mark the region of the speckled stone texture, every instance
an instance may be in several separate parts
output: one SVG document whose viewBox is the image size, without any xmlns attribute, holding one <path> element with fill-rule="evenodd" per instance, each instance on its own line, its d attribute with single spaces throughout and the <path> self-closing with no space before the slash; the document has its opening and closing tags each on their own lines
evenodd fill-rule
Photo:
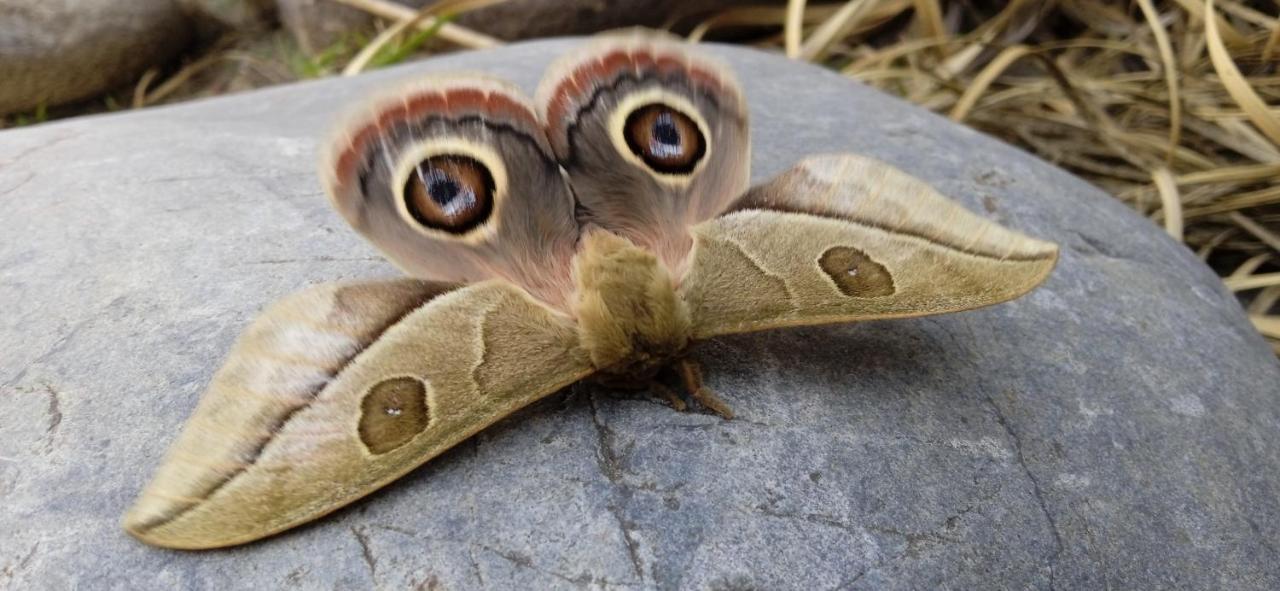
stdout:
<svg viewBox="0 0 1280 591">
<path fill-rule="evenodd" d="M 266 303 L 316 282 L 393 275 L 394 271 L 329 208 L 314 173 L 314 151 L 337 110 L 381 83 L 426 71 L 464 69 L 500 74 L 531 90 L 548 61 L 577 42 L 556 40 L 448 57 L 352 79 L 320 81 L 167 108 L 81 119 L 0 134 L 0 588 L 334 588 L 985 589 L 1280 588 L 1280 366 L 1209 270 L 1152 225 L 1089 185 L 1017 150 L 825 71 L 744 49 L 710 48 L 736 66 L 752 106 L 755 179 L 764 179 L 813 151 L 852 151 L 873 155 L 920 176 L 982 215 L 1063 246 L 1060 266 L 1042 288 L 1013 303 L 951 316 L 782 331 L 718 339 L 699 347 L 707 379 L 739 412 L 737 421 L 676 412 L 654 401 L 580 385 L 518 414 L 367 499 L 317 522 L 266 541 L 226 551 L 178 552 L 146 547 L 122 533 L 117 520 L 154 469 L 236 335 Z"/>
</svg>

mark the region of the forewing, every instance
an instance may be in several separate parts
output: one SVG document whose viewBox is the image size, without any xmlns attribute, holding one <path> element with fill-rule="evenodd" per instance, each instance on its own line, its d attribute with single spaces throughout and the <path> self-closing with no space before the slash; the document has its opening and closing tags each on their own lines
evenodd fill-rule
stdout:
<svg viewBox="0 0 1280 591">
<path fill-rule="evenodd" d="M 317 518 L 374 491 L 510 413 L 587 375 L 591 369 L 577 347 L 576 335 L 569 321 L 505 281 L 496 280 L 465 287 L 409 280 L 349 285 L 326 285 L 291 296 L 270 308 L 242 335 L 165 460 L 124 520 L 126 530 L 151 545 L 190 549 L 220 547 L 252 541 Z"/>
<path fill-rule="evenodd" d="M 687 49 L 687 45 L 652 33 L 636 32 L 599 38 L 551 65 L 535 96 L 552 146 L 566 172 L 580 207 L 579 220 L 606 228 L 656 252 L 671 269 L 682 270 L 692 241 L 688 233 L 691 225 L 719 214 L 747 187 L 749 176 L 748 112 L 738 84 L 727 67 Z"/>
<path fill-rule="evenodd" d="M 696 338 L 787 326 L 928 315 L 976 308 L 1016 298 L 1043 282 L 1057 260 L 1057 245 L 1027 237 L 974 215 L 919 180 L 874 159 L 848 155 L 815 156 L 746 193 L 725 215 L 697 226 L 691 267 L 680 289 L 690 307 Z"/>
<path fill-rule="evenodd" d="M 340 124 L 321 162 L 321 176 L 334 205 L 350 223 L 412 277 L 455 282 L 473 282 L 499 277 L 521 285 L 544 301 L 560 307 L 571 287 L 570 265 L 578 235 L 573 198 L 529 100 L 510 84 L 481 76 L 436 76 L 419 79 L 367 102 Z"/>
</svg>

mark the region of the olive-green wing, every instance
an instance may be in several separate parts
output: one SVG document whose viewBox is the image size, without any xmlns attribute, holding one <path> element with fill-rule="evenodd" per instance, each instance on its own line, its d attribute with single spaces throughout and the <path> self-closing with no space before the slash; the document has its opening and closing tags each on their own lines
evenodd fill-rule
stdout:
<svg viewBox="0 0 1280 591">
<path fill-rule="evenodd" d="M 252 541 L 320 517 L 381 487 L 512 412 L 585 376 L 592 370 L 578 348 L 573 324 L 508 282 L 496 280 L 465 287 L 410 279 L 345 285 L 323 285 L 286 298 L 265 312 L 240 338 L 153 479 L 125 517 L 124 528 L 143 541 L 158 546 L 191 549 L 219 547 Z"/>
<path fill-rule="evenodd" d="M 789 326 L 928 315 L 965 310 L 1007 301 L 1030 291 L 1047 277 L 1057 260 L 1057 245 L 1027 237 L 974 215 L 919 180 L 878 161 L 853 155 L 814 156 L 767 182 L 748 191 L 726 214 L 693 227 L 696 248 L 680 290 L 691 310 L 695 338 Z"/>
</svg>

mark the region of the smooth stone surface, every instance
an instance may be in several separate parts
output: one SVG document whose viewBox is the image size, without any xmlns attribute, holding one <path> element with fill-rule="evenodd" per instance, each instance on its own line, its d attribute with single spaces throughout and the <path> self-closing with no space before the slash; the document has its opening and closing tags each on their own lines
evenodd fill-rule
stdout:
<svg viewBox="0 0 1280 591">
<path fill-rule="evenodd" d="M 0 133 L 0 511 L 0 588 L 103 588 L 604 588 L 815 589 L 1280 588 L 1280 366 L 1211 272 L 1152 225 L 1080 180 L 1009 147 L 829 72 L 745 49 L 711 48 L 736 66 L 753 108 L 755 178 L 764 179 L 813 151 L 855 151 L 880 157 L 931 182 L 982 215 L 1064 246 L 1060 266 L 1042 288 L 1014 303 L 956 315 L 717 338 L 699 349 L 708 381 L 741 415 L 729 422 L 582 385 L 532 407 L 347 510 L 267 541 L 226 551 L 190 553 L 148 548 L 123 534 L 117 521 L 157 464 L 237 333 L 268 302 L 315 282 L 391 275 L 395 272 L 327 206 L 314 173 L 315 148 L 338 108 L 384 82 L 427 70 L 477 70 L 505 76 L 532 90 L 546 62 L 577 43 L 561 39 L 457 56 L 355 78 L 321 81 L 173 107 L 69 121 Z"/>
</svg>

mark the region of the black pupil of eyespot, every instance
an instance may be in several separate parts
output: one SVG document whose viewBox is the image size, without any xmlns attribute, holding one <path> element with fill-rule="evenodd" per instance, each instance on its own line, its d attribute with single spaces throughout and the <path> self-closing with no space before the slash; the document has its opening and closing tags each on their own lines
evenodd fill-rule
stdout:
<svg viewBox="0 0 1280 591">
<path fill-rule="evenodd" d="M 661 113 L 656 119 L 652 129 L 653 136 L 657 141 L 663 144 L 676 146 L 680 145 L 681 141 L 679 131 L 673 118 L 670 113 Z"/>
<path fill-rule="evenodd" d="M 429 185 L 428 191 L 432 199 L 443 208 L 447 209 L 461 191 L 459 184 L 455 181 L 451 179 L 432 179 Z"/>
</svg>

